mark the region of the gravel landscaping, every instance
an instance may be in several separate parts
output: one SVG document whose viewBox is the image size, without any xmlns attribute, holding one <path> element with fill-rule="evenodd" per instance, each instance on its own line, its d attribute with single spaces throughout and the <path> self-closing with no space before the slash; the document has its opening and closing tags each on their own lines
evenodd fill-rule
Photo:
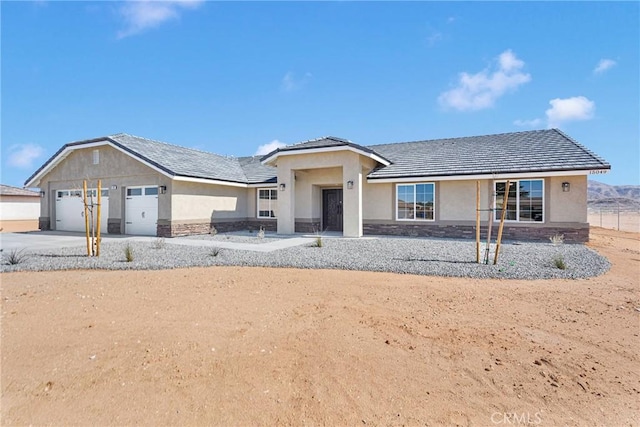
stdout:
<svg viewBox="0 0 640 427">
<path fill-rule="evenodd" d="M 149 270 L 205 266 L 251 266 L 378 271 L 437 276 L 522 279 L 583 278 L 600 275 L 607 271 L 610 266 L 608 260 L 582 244 L 566 244 L 503 242 L 498 265 L 492 266 L 494 243 L 489 265 L 475 264 L 475 242 L 470 240 L 410 238 L 366 238 L 362 239 L 322 238 L 323 247 L 317 247 L 314 241 L 305 245 L 268 252 L 260 252 L 214 247 L 216 241 L 225 241 L 261 244 L 279 239 L 267 236 L 263 241 L 255 237 L 227 235 L 222 235 L 190 238 L 189 246 L 176 244 L 170 239 L 148 242 L 118 240 L 102 243 L 100 257 L 87 258 L 84 246 L 61 248 L 54 251 L 23 251 L 21 261 L 13 266 L 8 263 L 10 253 L 3 252 L 1 271 L 41 271 L 75 269 Z M 125 249 L 128 244 L 132 248 L 134 260 L 127 262 L 125 258 Z M 192 246 L 200 238 L 204 246 Z M 558 264 L 564 264 L 565 269 L 558 268 Z"/>
</svg>

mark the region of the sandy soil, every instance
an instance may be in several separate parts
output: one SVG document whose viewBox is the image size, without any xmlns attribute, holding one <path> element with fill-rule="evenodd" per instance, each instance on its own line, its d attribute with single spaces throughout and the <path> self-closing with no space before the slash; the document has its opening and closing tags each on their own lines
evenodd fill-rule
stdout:
<svg viewBox="0 0 640 427">
<path fill-rule="evenodd" d="M 202 268 L 154 272 L 90 271 L 2 274 L 1 425 L 12 425 L 372 425 L 640 425 L 640 235 L 593 228 L 591 246 L 613 261 L 611 272 L 588 280 L 517 281 L 440 278 L 375 273 L 251 268 Z"/>
<path fill-rule="evenodd" d="M 35 220 L 24 220 L 4 221 L 0 221 L 0 233 L 15 232 L 38 231 L 39 224 L 37 219 Z"/>
</svg>

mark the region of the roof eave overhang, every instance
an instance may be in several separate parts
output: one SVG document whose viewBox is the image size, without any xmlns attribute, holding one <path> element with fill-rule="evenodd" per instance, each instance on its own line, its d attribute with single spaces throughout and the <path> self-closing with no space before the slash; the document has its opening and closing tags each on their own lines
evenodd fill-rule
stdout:
<svg viewBox="0 0 640 427">
<path fill-rule="evenodd" d="M 245 188 L 249 187 L 249 184 L 240 182 L 220 180 L 207 178 L 196 177 L 177 175 L 171 177 L 174 181 L 189 182 L 196 183 L 200 183 L 214 185 L 219 185 L 235 187 Z"/>
<path fill-rule="evenodd" d="M 286 150 L 276 150 L 260 161 L 264 165 L 276 166 L 276 161 L 278 157 L 282 156 L 321 153 L 343 151 L 349 151 L 354 152 L 365 157 L 368 157 L 385 166 L 389 166 L 392 162 L 372 152 L 368 152 L 348 145 L 340 145 L 338 146 L 311 148 L 290 149 Z"/>
<path fill-rule="evenodd" d="M 247 185 L 248 188 L 263 188 L 272 187 L 274 188 L 278 186 L 277 182 L 264 182 L 262 183 L 252 183 Z"/>
<path fill-rule="evenodd" d="M 610 167 L 605 167 L 589 169 L 556 170 L 542 171 L 506 172 L 471 174 L 441 175 L 406 176 L 402 176 L 378 178 L 367 177 L 367 183 L 395 183 L 425 181 L 448 181 L 471 180 L 499 179 L 518 178 L 537 178 L 559 176 L 572 176 L 605 174 L 609 172 Z"/>
</svg>

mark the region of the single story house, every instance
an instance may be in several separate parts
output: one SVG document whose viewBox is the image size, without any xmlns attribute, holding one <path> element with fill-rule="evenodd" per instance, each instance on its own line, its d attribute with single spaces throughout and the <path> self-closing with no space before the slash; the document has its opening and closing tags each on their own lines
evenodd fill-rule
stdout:
<svg viewBox="0 0 640 427">
<path fill-rule="evenodd" d="M 41 194 L 37 192 L 12 186 L 0 184 L 0 229 L 3 231 L 21 231 L 37 229 L 38 219 L 41 214 L 40 202 L 41 200 Z"/>
<path fill-rule="evenodd" d="M 210 232 L 212 227 L 224 231 L 265 228 L 283 234 L 335 231 L 349 237 L 377 234 L 452 237 L 475 237 L 477 183 L 479 183 L 483 229 L 488 221 L 490 206 L 501 209 L 508 179 L 510 184 L 504 235 L 505 239 L 547 240 L 551 235 L 564 234 L 566 242 L 588 241 L 587 202 L 587 176 L 611 170 L 607 162 L 559 130 L 548 129 L 513 133 L 364 146 L 341 138 L 324 137 L 280 148 L 262 157 L 227 157 L 125 134 L 119 134 L 66 144 L 27 179 L 25 186 L 42 188 L 43 194 L 39 221 L 41 229 L 74 230 L 84 227 L 81 198 L 83 180 L 89 180 L 90 195 L 96 196 L 97 181 L 102 180 L 102 232 L 150 235 L 169 237 Z"/>
</svg>

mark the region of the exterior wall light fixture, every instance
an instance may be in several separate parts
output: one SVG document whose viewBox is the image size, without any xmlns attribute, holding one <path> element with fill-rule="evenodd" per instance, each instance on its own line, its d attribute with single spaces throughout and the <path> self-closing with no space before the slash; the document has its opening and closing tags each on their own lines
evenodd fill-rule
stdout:
<svg viewBox="0 0 640 427">
<path fill-rule="evenodd" d="M 354 182 L 353 180 L 349 180 L 348 182 L 347 180 L 347 189 L 353 189 Z"/>
<path fill-rule="evenodd" d="M 570 183 L 568 182 L 563 182 L 562 185 L 562 191 L 565 192 L 569 192 L 570 190 Z"/>
<path fill-rule="evenodd" d="M 47 193 L 43 190 L 40 191 L 40 196 L 41 198 L 45 198 L 46 194 Z"/>
<path fill-rule="evenodd" d="M 285 183 L 282 183 L 279 185 L 280 191 L 285 191 L 286 185 Z"/>
<path fill-rule="evenodd" d="M 159 187 L 160 193 L 161 194 L 166 194 L 167 187 L 163 185 Z"/>
</svg>

